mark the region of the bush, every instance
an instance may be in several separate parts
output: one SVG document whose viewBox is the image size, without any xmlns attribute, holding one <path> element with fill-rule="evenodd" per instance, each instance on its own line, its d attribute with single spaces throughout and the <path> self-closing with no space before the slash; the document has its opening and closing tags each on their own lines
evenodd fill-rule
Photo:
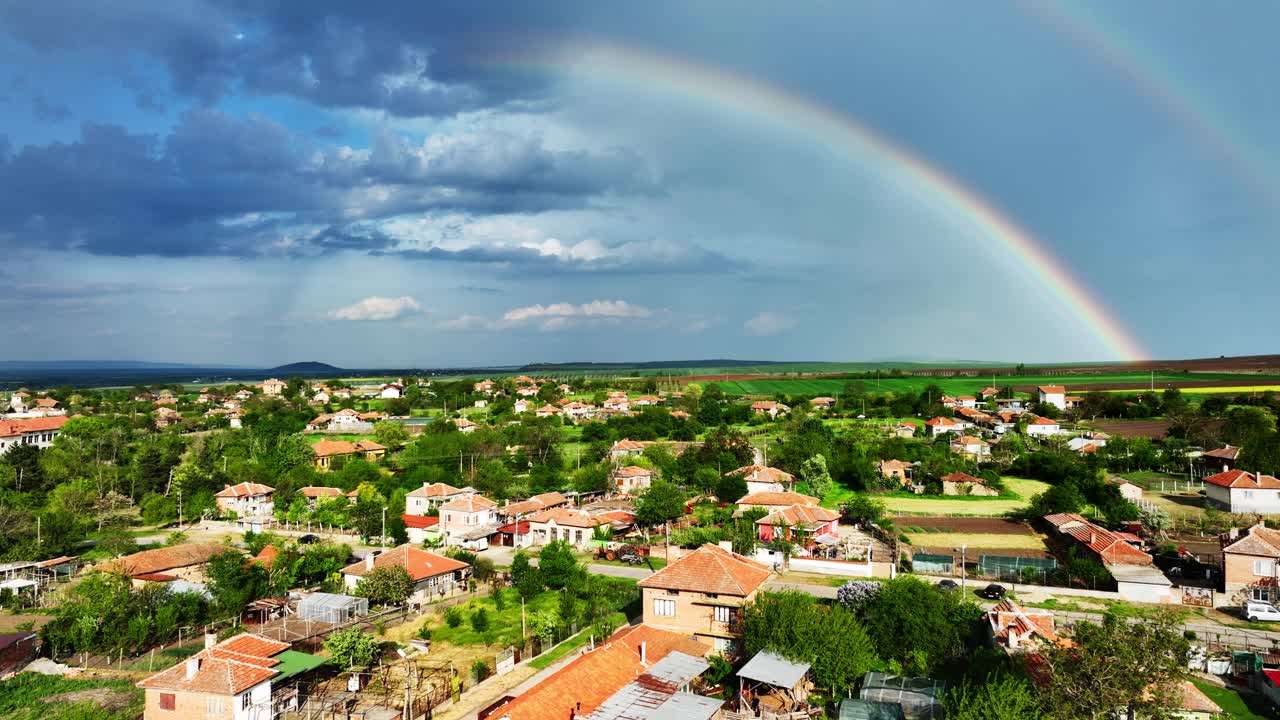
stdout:
<svg viewBox="0 0 1280 720">
<path fill-rule="evenodd" d="M 417 639 L 428 641 L 430 640 L 432 634 L 429 625 L 424 623 L 419 629 L 416 634 Z"/>
<path fill-rule="evenodd" d="M 836 595 L 837 601 L 846 608 L 855 612 L 860 610 L 877 596 L 881 587 L 880 583 L 872 581 L 850 581 L 838 588 Z"/>
<path fill-rule="evenodd" d="M 461 625 L 463 618 L 462 612 L 457 606 L 449 608 L 445 613 L 444 616 L 445 623 L 451 628 L 456 628 Z"/>
<path fill-rule="evenodd" d="M 477 683 L 482 681 L 490 675 L 490 669 L 483 659 L 476 659 L 471 666 L 471 672 Z"/>
<path fill-rule="evenodd" d="M 480 608 L 473 613 L 470 618 L 470 623 L 473 629 L 479 633 L 484 633 L 488 631 L 489 627 L 489 619 L 487 610 Z"/>
</svg>

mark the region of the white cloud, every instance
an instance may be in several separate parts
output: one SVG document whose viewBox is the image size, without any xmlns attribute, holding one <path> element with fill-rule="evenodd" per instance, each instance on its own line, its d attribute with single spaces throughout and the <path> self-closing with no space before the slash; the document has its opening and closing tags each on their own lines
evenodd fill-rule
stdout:
<svg viewBox="0 0 1280 720">
<path fill-rule="evenodd" d="M 503 322 L 510 325 L 537 324 L 544 330 L 557 330 L 566 328 L 582 322 L 593 321 L 611 322 L 626 319 L 639 319 L 650 318 L 655 313 L 647 307 L 636 305 L 620 300 L 594 300 L 585 304 L 557 303 L 546 305 L 540 304 L 511 309 L 503 315 Z"/>
<path fill-rule="evenodd" d="M 392 298 L 377 296 L 371 296 L 353 304 L 335 310 L 330 313 L 330 317 L 341 320 L 360 321 L 392 320 L 411 313 L 421 312 L 422 308 L 413 297 L 407 296 Z"/>
<path fill-rule="evenodd" d="M 774 335 L 794 327 L 796 323 L 794 319 L 782 313 L 771 311 L 763 311 L 745 322 L 744 329 L 747 335 L 756 336 L 765 336 Z"/>
</svg>

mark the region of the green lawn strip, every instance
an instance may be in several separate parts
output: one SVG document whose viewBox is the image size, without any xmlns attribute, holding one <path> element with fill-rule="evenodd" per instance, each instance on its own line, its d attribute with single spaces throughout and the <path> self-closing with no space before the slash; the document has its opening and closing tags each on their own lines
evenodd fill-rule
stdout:
<svg viewBox="0 0 1280 720">
<path fill-rule="evenodd" d="M 199 641 L 180 646 L 168 648 L 154 654 L 154 658 L 149 654 L 141 656 L 128 665 L 126 669 L 133 671 L 158 671 L 174 665 L 178 662 L 187 658 L 203 649 L 203 641 Z"/>
<path fill-rule="evenodd" d="M 1193 684 L 1214 702 L 1222 708 L 1232 720 L 1262 720 L 1268 716 L 1255 713 L 1241 694 L 1232 689 L 1220 687 L 1206 681 L 1197 678 L 1192 680 Z M 1259 709 L 1261 712 L 1265 703 L 1261 697 L 1257 697 Z"/>
<path fill-rule="evenodd" d="M 545 669 L 569 653 L 581 647 L 591 641 L 596 629 L 595 627 L 588 627 L 546 652 L 530 661 L 529 665 L 538 670 Z M 602 620 L 602 626 L 615 627 L 620 627 L 628 621 L 622 612 L 614 612 Z M 596 637 L 594 641 L 599 642 L 604 638 Z"/>
</svg>

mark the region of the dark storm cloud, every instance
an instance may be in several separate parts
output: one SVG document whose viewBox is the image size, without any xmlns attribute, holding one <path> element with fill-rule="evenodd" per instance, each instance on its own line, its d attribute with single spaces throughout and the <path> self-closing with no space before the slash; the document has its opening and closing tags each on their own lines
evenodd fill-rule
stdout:
<svg viewBox="0 0 1280 720">
<path fill-rule="evenodd" d="M 371 152 L 359 152 L 318 145 L 263 116 L 238 118 L 209 108 L 186 111 L 168 137 L 131 133 L 119 126 L 85 124 L 77 141 L 25 147 L 13 153 L 0 152 L 0 241 L 108 255 L 252 255 L 267 251 L 278 241 L 313 233 L 290 231 L 291 227 L 318 226 L 332 228 L 312 235 L 313 246 L 322 252 L 343 249 L 386 250 L 394 243 L 378 231 L 349 231 L 351 216 L 357 216 L 367 223 L 409 212 L 461 210 L 471 213 L 528 212 L 583 206 L 597 195 L 620 192 L 650 192 L 655 185 L 641 159 L 622 150 L 599 153 L 548 149 L 539 138 L 502 135 L 487 139 L 440 139 L 419 147 L 390 136 L 380 139 Z"/>
<path fill-rule="evenodd" d="M 670 275 L 681 274 L 734 273 L 750 269 L 751 265 L 745 261 L 691 244 L 682 244 L 674 254 L 649 243 L 636 243 L 604 248 L 601 254 L 587 258 L 575 257 L 564 254 L 552 254 L 530 247 L 509 247 L 477 246 L 455 249 L 436 247 L 400 250 L 393 253 L 374 250 L 369 254 L 378 255 L 391 254 L 408 259 L 490 265 L 521 275 L 535 273 L 547 275 L 566 274 L 637 274 L 654 273 Z"/>
</svg>

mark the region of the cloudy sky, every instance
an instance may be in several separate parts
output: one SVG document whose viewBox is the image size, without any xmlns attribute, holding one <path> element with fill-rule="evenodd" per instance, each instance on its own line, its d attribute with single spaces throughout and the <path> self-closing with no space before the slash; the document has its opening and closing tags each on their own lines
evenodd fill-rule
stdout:
<svg viewBox="0 0 1280 720">
<path fill-rule="evenodd" d="M 267 365 L 314 359 L 350 367 L 709 358 L 844 360 L 900 358 L 1042 362 L 1276 352 L 1275 269 L 1280 258 L 1280 95 L 1277 3 L 1237 2 L 1230 13 L 1187 3 L 919 2 L 698 3 L 246 2 L 242 0 L 0 1 L 0 281 L 9 291 L 0 311 L 2 359 L 127 359 Z"/>
</svg>

